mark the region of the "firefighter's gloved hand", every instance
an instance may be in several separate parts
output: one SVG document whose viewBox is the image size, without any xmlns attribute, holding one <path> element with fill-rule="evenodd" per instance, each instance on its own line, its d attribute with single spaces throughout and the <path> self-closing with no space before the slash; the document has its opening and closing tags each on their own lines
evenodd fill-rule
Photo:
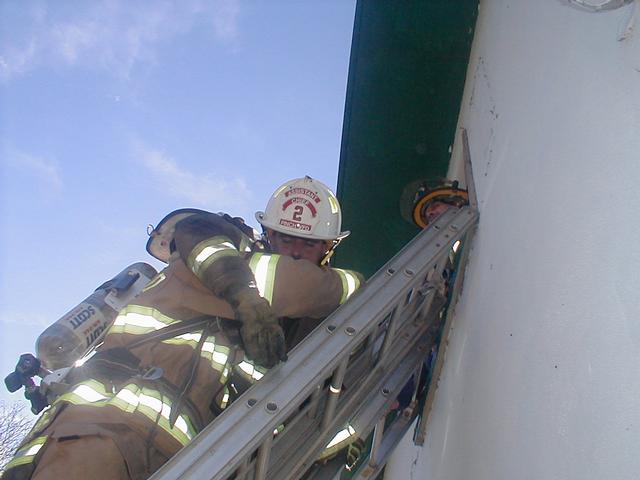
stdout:
<svg viewBox="0 0 640 480">
<path fill-rule="evenodd" d="M 271 368 L 279 362 L 287 360 L 284 333 L 268 302 L 260 296 L 257 289 L 246 287 L 234 294 L 231 302 L 236 314 L 236 319 L 242 321 L 242 326 L 240 330 L 246 354 L 248 358 L 258 364 L 267 368 Z"/>
</svg>

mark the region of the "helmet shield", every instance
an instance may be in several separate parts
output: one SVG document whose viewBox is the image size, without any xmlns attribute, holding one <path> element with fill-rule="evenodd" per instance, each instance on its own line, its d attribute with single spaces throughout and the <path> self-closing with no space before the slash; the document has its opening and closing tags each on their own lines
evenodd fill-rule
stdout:
<svg viewBox="0 0 640 480">
<path fill-rule="evenodd" d="M 182 208 L 174 211 L 165 216 L 155 227 L 149 228 L 149 238 L 146 245 L 146 249 L 149 254 L 161 261 L 165 263 L 169 263 L 170 251 L 170 245 L 174 235 L 175 229 L 175 225 L 181 220 L 195 214 L 210 213 L 199 209 L 189 208 Z"/>
</svg>

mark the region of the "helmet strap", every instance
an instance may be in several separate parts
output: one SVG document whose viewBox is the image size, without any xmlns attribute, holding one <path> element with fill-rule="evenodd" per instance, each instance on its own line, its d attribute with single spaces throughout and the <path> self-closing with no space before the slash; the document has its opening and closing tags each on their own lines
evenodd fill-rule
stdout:
<svg viewBox="0 0 640 480">
<path fill-rule="evenodd" d="M 251 251 L 252 253 L 259 252 L 270 252 L 271 248 L 269 244 L 264 237 L 261 238 L 256 240 L 252 243 L 251 247 Z"/>
<path fill-rule="evenodd" d="M 332 241 L 331 240 L 331 245 L 325 254 L 323 258 L 320 263 L 320 266 L 324 266 L 326 265 L 328 266 L 331 259 L 335 252 L 335 250 L 342 240 L 342 238 L 340 238 Z"/>
</svg>

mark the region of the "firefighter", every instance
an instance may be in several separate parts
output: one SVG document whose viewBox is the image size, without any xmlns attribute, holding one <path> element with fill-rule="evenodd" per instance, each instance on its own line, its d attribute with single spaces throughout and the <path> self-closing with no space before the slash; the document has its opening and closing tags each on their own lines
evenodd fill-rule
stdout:
<svg viewBox="0 0 640 480">
<path fill-rule="evenodd" d="M 428 228 L 441 215 L 452 207 L 459 208 L 468 204 L 468 191 L 460 188 L 458 181 L 445 181 L 434 187 L 429 189 L 424 186 L 418 189 L 413 208 L 413 219 L 417 226 L 423 229 Z M 442 272 L 434 270 L 428 273 L 430 279 L 437 275 L 441 275 L 445 281 L 435 295 L 430 309 L 434 312 L 441 311 L 448 302 L 449 294 L 449 287 L 452 281 L 455 269 L 454 264 L 455 251 L 451 250 L 449 258 Z M 429 334 L 435 341 L 438 333 L 439 324 L 434 324 Z"/>
<path fill-rule="evenodd" d="M 421 228 L 425 228 L 439 216 L 450 208 L 451 206 L 458 207 L 468 204 L 468 191 L 460 189 L 458 181 L 448 182 L 448 181 L 428 190 L 425 186 L 420 187 L 415 196 L 412 213 L 413 221 Z"/>
<path fill-rule="evenodd" d="M 287 182 L 279 187 L 270 198 L 265 210 L 256 212 L 255 218 L 263 227 L 263 240 L 269 250 L 279 254 L 285 255 L 297 260 L 306 260 L 318 266 L 328 265 L 336 248 L 351 232 L 340 231 L 341 219 L 341 210 L 337 199 L 328 187 L 317 180 L 307 176 Z M 286 335 L 286 344 L 288 352 L 314 329 L 323 319 L 316 317 L 301 318 L 280 318 Z M 335 269 L 340 275 L 344 283 L 343 289 L 344 295 L 350 295 L 361 283 L 363 277 L 352 272 Z M 324 215 L 319 215 L 318 210 L 323 203 L 330 208 Z"/>
<path fill-rule="evenodd" d="M 36 480 L 66 478 L 145 479 L 188 442 L 250 384 L 262 378 L 267 368 L 286 358 L 284 336 L 277 317 L 323 318 L 345 301 L 358 286 L 359 276 L 353 272 L 319 266 L 297 254 L 298 258 L 264 251 L 251 251 L 251 231 L 238 220 L 228 216 L 193 210 L 179 210 L 165 218 L 153 232 L 146 249 L 168 264 L 133 302 L 122 309 L 95 355 L 69 375 L 71 387 L 44 412 L 4 473 L 4 479 L 32 478 Z M 272 217 L 269 205 L 262 221 L 287 226 L 308 240 L 333 236 L 336 243 L 346 235 L 340 231 L 341 213 L 335 196 L 321 182 L 305 180 L 304 186 L 297 181 L 287 182 L 272 198 L 283 200 L 281 213 Z M 274 250 L 287 249 L 278 245 L 279 240 L 274 241 Z"/>
</svg>

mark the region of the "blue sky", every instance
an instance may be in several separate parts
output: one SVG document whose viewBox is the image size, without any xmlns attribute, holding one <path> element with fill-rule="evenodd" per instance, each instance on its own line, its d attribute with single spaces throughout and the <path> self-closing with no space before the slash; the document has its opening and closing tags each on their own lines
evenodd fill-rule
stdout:
<svg viewBox="0 0 640 480">
<path fill-rule="evenodd" d="M 43 329 L 89 295 L 96 287 L 129 264 L 140 260 L 161 267 L 145 250 L 147 225 L 157 223 L 165 214 L 177 208 L 192 207 L 241 215 L 255 226 L 253 212 L 263 208 L 270 193 L 285 180 L 309 174 L 335 189 L 355 0 L 296 1 L 292 0 L 70 1 L 58 2 L 10 0 L 0 3 L 0 372 L 3 377 L 12 370 L 20 353 L 33 352 L 35 339 Z M 8 394 L 3 385 L 0 400 L 15 401 L 21 396 Z"/>
</svg>

